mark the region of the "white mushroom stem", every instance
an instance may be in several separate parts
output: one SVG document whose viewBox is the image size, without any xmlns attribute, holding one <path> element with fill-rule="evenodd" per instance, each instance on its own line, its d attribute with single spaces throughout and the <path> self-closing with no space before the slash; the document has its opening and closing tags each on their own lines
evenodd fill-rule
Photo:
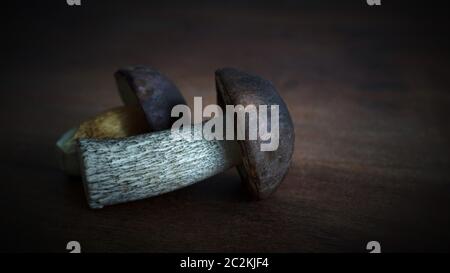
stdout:
<svg viewBox="0 0 450 273">
<path fill-rule="evenodd" d="M 222 172 L 242 162 L 238 145 L 236 141 L 200 140 L 190 140 L 173 137 L 171 130 L 158 132 L 134 136 L 121 139 L 79 139 L 79 153 L 84 184 L 89 205 L 92 208 L 101 208 L 106 205 L 110 205 L 149 197 L 158 195 L 182 188 Z M 193 133 L 198 134 L 202 129 L 202 124 L 192 126 Z"/>
</svg>

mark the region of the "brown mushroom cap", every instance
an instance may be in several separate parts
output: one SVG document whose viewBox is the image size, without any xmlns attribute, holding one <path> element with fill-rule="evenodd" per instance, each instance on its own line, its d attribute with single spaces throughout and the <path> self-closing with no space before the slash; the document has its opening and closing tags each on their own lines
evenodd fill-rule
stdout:
<svg viewBox="0 0 450 273">
<path fill-rule="evenodd" d="M 121 69 L 115 73 L 116 80 L 120 94 L 126 106 L 111 109 L 83 122 L 80 126 L 74 128 L 63 134 L 56 144 L 61 169 L 70 175 L 80 175 L 79 160 L 76 148 L 78 139 L 85 138 L 117 138 L 149 132 L 170 129 L 175 119 L 170 117 L 171 111 L 174 105 L 181 104 L 186 104 L 184 99 L 177 87 L 168 79 L 157 71 L 151 68 L 143 66 L 129 66 Z"/>
<path fill-rule="evenodd" d="M 295 136 L 292 121 L 287 107 L 275 88 L 270 82 L 260 77 L 253 75 L 231 68 L 224 68 L 216 71 L 216 86 L 218 97 L 218 103 L 224 110 L 226 105 L 254 105 L 258 108 L 261 105 L 279 105 L 279 146 L 277 150 L 273 151 L 261 151 L 260 145 L 264 142 L 258 138 L 257 140 L 238 140 L 241 151 L 243 164 L 237 167 L 243 181 L 255 199 L 262 199 L 268 197 L 277 187 L 283 179 L 289 167 L 294 148 L 294 142 Z M 270 131 L 270 124 L 267 125 Z"/>
<path fill-rule="evenodd" d="M 159 131 L 171 128 L 172 124 L 176 121 L 176 117 L 171 117 L 171 111 L 174 106 L 180 104 L 186 105 L 186 102 L 181 93 L 173 82 L 156 70 L 146 66 L 138 65 L 140 66 L 131 66 L 120 69 L 115 73 L 116 82 L 123 101 L 126 105 L 138 105 L 143 109 L 149 126 L 151 131 Z"/>
</svg>

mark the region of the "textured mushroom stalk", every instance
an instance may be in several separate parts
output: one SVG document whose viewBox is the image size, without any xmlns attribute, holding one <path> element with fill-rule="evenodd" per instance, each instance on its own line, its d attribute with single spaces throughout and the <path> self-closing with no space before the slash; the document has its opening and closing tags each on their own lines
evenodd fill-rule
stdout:
<svg viewBox="0 0 450 273">
<path fill-rule="evenodd" d="M 70 175 L 80 175 L 79 159 L 76 150 L 77 140 L 83 138 L 94 138 L 98 139 L 113 138 L 123 138 L 129 136 L 141 134 L 150 132 L 150 129 L 145 118 L 145 114 L 139 107 L 133 106 L 123 106 L 114 108 L 99 114 L 92 118 L 85 121 L 75 128 L 71 129 L 62 135 L 56 144 L 61 169 Z"/>
<path fill-rule="evenodd" d="M 84 138 L 120 138 L 155 131 L 159 131 L 169 129 L 174 121 L 170 114 L 173 107 L 180 104 L 185 105 L 186 103 L 182 95 L 176 86 L 166 77 L 154 69 L 149 67 L 140 65 L 141 66 L 130 66 L 119 69 L 115 74 L 116 81 L 120 95 L 126 106 L 115 108 L 100 114 L 84 122 L 79 127 L 74 128 L 63 134 L 56 144 L 58 160 L 60 164 L 61 169 L 70 175 L 80 175 L 80 168 L 76 148 L 77 140 Z"/>
<path fill-rule="evenodd" d="M 150 134 L 146 134 L 120 139 L 101 140 L 97 139 L 79 139 L 79 145 L 83 178 L 89 206 L 93 208 L 101 208 L 106 205 L 111 205 L 155 196 L 182 188 L 222 172 L 242 162 L 239 147 L 236 141 L 198 140 L 191 140 L 173 137 L 171 129 Z M 202 129 L 202 124 L 192 126 L 193 133 L 198 134 Z"/>
</svg>

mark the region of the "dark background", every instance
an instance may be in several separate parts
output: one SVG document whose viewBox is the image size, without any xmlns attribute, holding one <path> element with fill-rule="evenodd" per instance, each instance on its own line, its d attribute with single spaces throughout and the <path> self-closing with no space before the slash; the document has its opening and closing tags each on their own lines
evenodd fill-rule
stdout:
<svg viewBox="0 0 450 273">
<path fill-rule="evenodd" d="M 449 123 L 450 109 L 447 18 L 448 11 L 441 1 L 382 1 L 381 7 L 371 7 L 362 1 L 114 1 L 82 0 L 82 7 L 68 7 L 65 0 L 55 1 L 16 1 L 2 5 L 2 52 L 0 104 L 1 133 L 0 230 L 0 250 L 16 252 L 64 252 L 67 241 L 78 240 L 84 252 L 114 251 L 177 252 L 311 252 L 365 251 L 367 241 L 379 240 L 383 251 L 448 251 L 450 244 L 450 174 Z M 278 191 L 268 200 L 254 203 L 248 199 L 235 169 L 190 187 L 155 198 L 93 210 L 88 209 L 80 179 L 68 178 L 59 170 L 55 157 L 55 142 L 64 131 L 96 113 L 120 104 L 112 75 L 120 66 L 145 63 L 159 69 L 176 83 L 192 106 L 192 96 L 203 96 L 205 104 L 215 103 L 214 70 L 226 66 L 232 66 L 258 74 L 272 81 L 288 105 L 295 125 L 296 143 L 291 169 Z"/>
</svg>

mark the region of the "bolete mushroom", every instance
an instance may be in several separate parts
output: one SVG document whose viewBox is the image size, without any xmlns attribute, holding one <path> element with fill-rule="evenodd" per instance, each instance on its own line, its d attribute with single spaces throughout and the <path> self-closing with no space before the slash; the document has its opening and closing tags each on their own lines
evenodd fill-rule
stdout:
<svg viewBox="0 0 450 273">
<path fill-rule="evenodd" d="M 61 169 L 70 175 L 80 175 L 79 158 L 77 151 L 77 141 L 84 138 L 95 139 L 116 139 L 151 132 L 159 131 L 169 129 L 174 121 L 170 114 L 173 106 L 186 103 L 178 88 L 166 77 L 155 69 L 144 66 L 130 66 L 118 70 L 115 74 L 116 83 L 121 97 L 125 105 L 113 108 L 99 114 L 83 122 L 77 127 L 71 129 L 62 135 L 56 143 Z"/>
<path fill-rule="evenodd" d="M 280 144 L 277 150 L 268 152 L 260 151 L 260 140 L 188 140 L 181 138 L 173 138 L 169 130 L 117 139 L 80 139 L 79 144 L 82 172 L 88 203 L 91 208 L 101 208 L 105 206 L 155 196 L 187 186 L 229 169 L 233 166 L 237 166 L 242 179 L 250 193 L 256 200 L 268 197 L 282 181 L 289 167 L 294 147 L 294 131 L 292 121 L 287 107 L 273 85 L 263 78 L 230 68 L 216 70 L 216 85 L 219 104 L 264 105 L 279 105 L 279 130 Z M 202 129 L 202 123 L 191 126 L 194 134 Z"/>
</svg>

